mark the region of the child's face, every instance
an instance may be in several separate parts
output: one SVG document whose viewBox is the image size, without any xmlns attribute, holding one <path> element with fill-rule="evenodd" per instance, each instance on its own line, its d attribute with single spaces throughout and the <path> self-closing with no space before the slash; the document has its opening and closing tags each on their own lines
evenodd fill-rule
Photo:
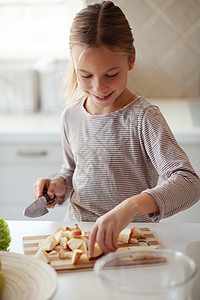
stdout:
<svg viewBox="0 0 200 300">
<path fill-rule="evenodd" d="M 88 94 L 87 103 L 87 108 L 91 108 L 90 113 L 95 113 L 99 114 L 112 111 L 116 109 L 121 105 L 124 100 L 124 94 L 126 90 L 128 70 L 132 69 L 132 67 L 128 61 L 128 57 L 126 55 L 113 53 L 109 51 L 104 47 L 98 48 L 91 47 L 86 49 L 82 46 L 74 46 L 72 50 L 72 56 L 77 74 L 78 82 L 80 89 Z"/>
</svg>

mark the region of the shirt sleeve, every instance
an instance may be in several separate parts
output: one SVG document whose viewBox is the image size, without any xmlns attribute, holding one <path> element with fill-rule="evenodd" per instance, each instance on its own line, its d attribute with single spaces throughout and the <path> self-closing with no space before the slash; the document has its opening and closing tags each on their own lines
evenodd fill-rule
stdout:
<svg viewBox="0 0 200 300">
<path fill-rule="evenodd" d="M 153 221 L 158 221 L 162 219 L 184 210 L 195 204 L 200 199 L 200 179 L 193 169 L 187 156 L 178 144 L 171 131 L 166 121 L 160 111 L 157 107 L 151 106 L 145 111 L 142 121 L 141 133 L 144 146 L 148 156 L 158 173 L 164 180 L 162 183 L 153 188 L 142 191 L 151 195 L 152 195 L 159 208 L 159 215 L 155 214 L 150 215 Z"/>
<path fill-rule="evenodd" d="M 62 115 L 61 124 L 62 144 L 63 159 L 63 163 L 61 168 L 58 174 L 58 176 L 60 176 L 64 178 L 66 183 L 66 198 L 68 198 L 73 189 L 72 181 L 72 177 L 74 172 L 75 166 L 73 155 L 68 138 L 67 133 L 65 121 L 64 114 Z"/>
</svg>

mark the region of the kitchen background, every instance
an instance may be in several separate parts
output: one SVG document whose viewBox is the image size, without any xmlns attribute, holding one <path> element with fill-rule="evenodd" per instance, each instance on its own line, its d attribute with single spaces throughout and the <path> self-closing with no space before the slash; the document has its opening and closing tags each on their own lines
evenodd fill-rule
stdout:
<svg viewBox="0 0 200 300">
<path fill-rule="evenodd" d="M 23 219 L 23 208 L 33 201 L 32 186 L 37 178 L 54 174 L 58 171 L 62 162 L 62 157 L 60 141 L 60 114 L 66 104 L 63 81 L 69 59 L 68 40 L 69 28 L 75 13 L 87 4 L 99 1 L 82 0 L 50 1 L 25 0 L 21 1 L 6 1 L 0 0 L 0 147 L 0 187 L 1 191 L 0 206 L 0 216 L 9 219 Z M 200 0 L 117 0 L 113 2 L 121 7 L 130 22 L 135 40 L 136 54 L 136 64 L 133 71 L 129 75 L 128 87 L 132 90 L 146 97 L 159 106 L 178 141 L 188 155 L 196 171 L 200 176 L 200 48 Z M 200 203 L 186 211 L 164 221 L 170 222 L 200 222 Z M 63 219 L 65 211 L 65 206 L 57 208 L 40 219 Z"/>
</svg>

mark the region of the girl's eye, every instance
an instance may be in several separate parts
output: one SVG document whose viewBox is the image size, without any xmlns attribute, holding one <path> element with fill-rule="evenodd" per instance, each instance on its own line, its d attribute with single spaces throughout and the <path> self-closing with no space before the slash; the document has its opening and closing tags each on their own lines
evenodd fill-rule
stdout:
<svg viewBox="0 0 200 300">
<path fill-rule="evenodd" d="M 118 72 L 112 75 L 108 75 L 107 73 L 106 77 L 112 78 L 117 76 L 118 74 Z"/>
<path fill-rule="evenodd" d="M 81 77 L 85 78 L 89 78 L 93 76 L 91 75 L 85 75 L 81 74 L 80 73 Z"/>
</svg>

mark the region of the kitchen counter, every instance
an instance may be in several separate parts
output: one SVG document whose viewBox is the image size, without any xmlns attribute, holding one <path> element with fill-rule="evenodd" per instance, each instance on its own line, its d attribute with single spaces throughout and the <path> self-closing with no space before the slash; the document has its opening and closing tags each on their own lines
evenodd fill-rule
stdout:
<svg viewBox="0 0 200 300">
<path fill-rule="evenodd" d="M 0 144 L 9 143 L 27 143 L 31 144 L 38 143 L 61 143 L 60 124 L 60 115 L 47 114 L 37 113 L 33 113 L 29 114 L 0 114 Z"/>
<path fill-rule="evenodd" d="M 54 300 L 66 299 L 75 300 L 88 300 L 93 299 L 98 300 L 103 299 L 101 293 L 96 291 L 95 286 L 97 280 L 93 272 L 94 271 L 81 271 L 83 272 L 71 271 L 73 272 L 61 273 L 58 274 L 58 289 L 53 299 Z M 145 223 L 137 223 L 137 227 L 149 227 L 158 240 L 162 248 L 166 248 L 181 251 L 185 253 L 187 244 L 196 241 L 200 239 L 200 223 L 174 224 L 165 223 L 159 224 Z M 7 221 L 10 229 L 12 240 L 10 248 L 10 251 L 23 254 L 22 237 L 25 236 L 38 235 L 51 234 L 56 227 L 60 225 L 65 228 L 67 226 L 74 226 L 74 224 L 69 224 L 65 222 L 43 221 Z M 80 228 L 86 231 L 92 228 L 93 223 L 79 223 Z"/>
</svg>

